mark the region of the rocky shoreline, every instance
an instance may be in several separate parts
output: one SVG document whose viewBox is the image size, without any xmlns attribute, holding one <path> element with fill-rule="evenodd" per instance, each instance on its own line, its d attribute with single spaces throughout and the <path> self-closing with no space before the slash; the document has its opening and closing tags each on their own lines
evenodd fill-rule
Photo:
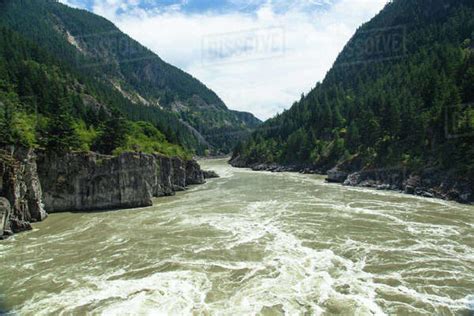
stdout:
<svg viewBox="0 0 474 316">
<path fill-rule="evenodd" d="M 349 163 L 342 163 L 332 168 L 319 168 L 313 165 L 301 164 L 285 165 L 260 163 L 248 164 L 237 157 L 235 157 L 228 162 L 234 167 L 241 168 L 249 168 L 255 171 L 286 172 L 297 172 L 305 174 L 318 174 L 327 176 L 326 181 L 330 183 L 338 183 L 349 186 L 372 188 L 379 190 L 390 190 L 430 198 L 437 198 L 445 200 L 454 201 L 465 204 L 474 204 L 474 179 L 464 179 L 459 177 L 452 173 L 429 168 L 417 172 L 408 170 L 402 167 L 366 169 L 362 167 L 354 160 Z"/>
<path fill-rule="evenodd" d="M 0 150 L 0 238 L 31 229 L 31 223 L 44 220 L 48 213 L 67 211 L 90 211 L 131 208 L 151 206 L 153 197 L 169 196 L 184 190 L 190 185 L 204 184 L 206 178 L 218 177 L 216 173 L 203 171 L 195 160 L 183 160 L 177 157 L 168 157 L 156 154 L 126 153 L 119 156 L 107 156 L 91 152 L 66 154 L 60 156 L 23 148 L 8 147 Z"/>
</svg>

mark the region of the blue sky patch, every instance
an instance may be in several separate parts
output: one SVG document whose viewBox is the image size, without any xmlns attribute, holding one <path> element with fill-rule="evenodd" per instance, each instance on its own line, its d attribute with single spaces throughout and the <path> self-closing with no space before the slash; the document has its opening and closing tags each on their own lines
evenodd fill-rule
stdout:
<svg viewBox="0 0 474 316">
<path fill-rule="evenodd" d="M 138 8 L 148 10 L 179 10 L 185 13 L 193 14 L 194 13 L 218 12 L 223 13 L 235 12 L 251 14 L 266 4 L 271 3 L 275 13 L 283 13 L 296 7 L 300 9 L 313 10 L 322 10 L 330 8 L 330 6 L 340 0 L 297 0 L 293 1 L 283 0 L 193 0 L 141 0 L 137 1 L 122 0 L 113 2 L 124 4 L 124 8 L 118 10 L 119 15 L 127 12 L 127 8 Z M 64 2 L 76 7 L 92 11 L 95 4 L 103 3 L 107 3 L 107 0 L 64 0 Z"/>
</svg>

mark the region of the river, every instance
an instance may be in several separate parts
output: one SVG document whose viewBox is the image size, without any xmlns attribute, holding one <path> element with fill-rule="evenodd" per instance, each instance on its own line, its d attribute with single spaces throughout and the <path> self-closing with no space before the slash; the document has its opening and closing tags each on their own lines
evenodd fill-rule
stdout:
<svg viewBox="0 0 474 316">
<path fill-rule="evenodd" d="M 474 207 L 438 200 L 415 197 L 392 192 L 347 187 L 325 183 L 323 176 L 288 173 L 255 172 L 230 167 L 222 160 L 200 161 L 204 168 L 217 171 L 221 178 L 212 180 L 171 197 L 156 199 L 154 207 L 109 212 L 52 214 L 46 221 L 34 225 L 34 230 L 0 243 L 0 303 L 4 311 L 17 315 L 84 314 L 125 315 L 281 315 L 325 315 L 444 314 L 469 314 L 468 307 L 474 303 Z"/>
</svg>

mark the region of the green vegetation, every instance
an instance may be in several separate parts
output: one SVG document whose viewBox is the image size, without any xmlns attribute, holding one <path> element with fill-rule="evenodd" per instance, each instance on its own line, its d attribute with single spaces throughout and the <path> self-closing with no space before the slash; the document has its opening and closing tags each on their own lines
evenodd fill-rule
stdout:
<svg viewBox="0 0 474 316">
<path fill-rule="evenodd" d="M 428 6 L 425 0 L 396 0 L 386 5 L 381 13 L 360 28 L 341 53 L 322 83 L 318 83 L 316 87 L 288 110 L 263 124 L 248 141 L 238 144 L 233 154 L 247 164 L 276 162 L 282 164 L 305 163 L 325 169 L 357 155 L 366 167 L 383 167 L 403 164 L 411 168 L 432 167 L 456 171 L 474 179 L 474 110 L 474 2 L 470 0 L 430 0 Z"/>
<path fill-rule="evenodd" d="M 167 136 L 160 132 L 156 124 L 127 120 L 120 111 L 112 96 L 108 97 L 97 93 L 95 82 L 74 71 L 56 60 L 34 44 L 8 29 L 0 28 L 0 145 L 8 145 L 12 144 L 45 149 L 62 153 L 72 151 L 82 151 L 93 150 L 106 154 L 115 154 L 130 150 L 152 152 L 189 158 L 190 153 L 177 144 L 170 143 Z M 172 131 L 169 131 L 170 138 L 176 138 Z"/>
<path fill-rule="evenodd" d="M 164 134 L 168 140 L 181 145 L 188 150 L 202 155 L 205 151 L 220 152 L 229 152 L 238 141 L 249 135 L 250 131 L 260 123 L 254 116 L 228 110 L 218 96 L 195 78 L 175 67 L 166 63 L 155 54 L 121 32 L 110 21 L 83 10 L 70 8 L 53 0 L 0 0 L 0 24 L 20 34 L 54 57 L 63 65 L 57 70 L 62 72 L 65 68 L 76 73 L 75 77 L 80 79 L 78 86 L 86 87 L 89 94 L 93 96 L 96 102 L 109 106 L 111 104 L 129 120 L 150 122 Z"/>
<path fill-rule="evenodd" d="M 114 150 L 115 155 L 116 154 L 123 152 L 131 151 L 149 153 L 166 153 L 173 156 L 178 156 L 190 159 L 191 155 L 178 146 L 173 145 L 168 142 L 163 134 L 151 124 L 146 122 L 133 122 L 127 127 L 129 131 L 122 145 Z"/>
</svg>

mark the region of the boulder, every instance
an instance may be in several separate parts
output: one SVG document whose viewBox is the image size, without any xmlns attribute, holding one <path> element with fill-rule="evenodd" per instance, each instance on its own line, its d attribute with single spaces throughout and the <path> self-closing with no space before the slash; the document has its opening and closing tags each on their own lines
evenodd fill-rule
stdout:
<svg viewBox="0 0 474 316">
<path fill-rule="evenodd" d="M 343 184 L 346 185 L 351 186 L 355 186 L 359 184 L 360 182 L 361 175 L 359 172 L 355 172 L 355 173 L 350 174 L 346 179 Z"/>
<path fill-rule="evenodd" d="M 345 183 L 349 175 L 362 169 L 363 161 L 358 155 L 354 155 L 349 158 L 339 163 L 334 167 L 327 171 L 327 177 L 326 181 L 334 183 Z"/>
<path fill-rule="evenodd" d="M 203 171 L 204 179 L 220 178 L 219 177 L 219 175 L 214 171 L 205 171 L 207 170 Z"/>
<path fill-rule="evenodd" d="M 413 175 L 408 176 L 410 177 L 405 181 L 404 186 L 404 192 L 408 194 L 415 194 L 417 190 L 417 189 L 421 184 L 421 180 L 420 176 L 411 174 Z"/>
<path fill-rule="evenodd" d="M 337 166 L 327 171 L 327 176 L 326 181 L 330 183 L 344 183 L 347 178 L 349 174 L 350 173 L 340 170 Z"/>
</svg>

